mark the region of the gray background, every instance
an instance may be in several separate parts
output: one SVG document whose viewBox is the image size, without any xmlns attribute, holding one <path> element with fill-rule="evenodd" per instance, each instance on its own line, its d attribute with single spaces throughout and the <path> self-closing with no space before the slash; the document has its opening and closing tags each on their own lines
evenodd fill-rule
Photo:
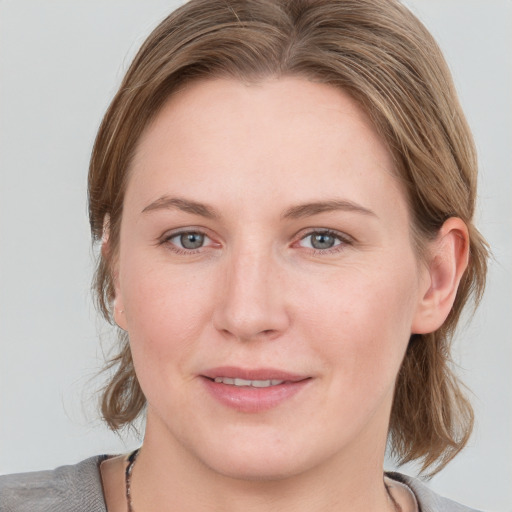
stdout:
<svg viewBox="0 0 512 512">
<path fill-rule="evenodd" d="M 98 318 L 92 306 L 89 291 L 93 252 L 90 245 L 86 212 L 86 173 L 92 142 L 100 120 L 133 54 L 153 26 L 177 4 L 162 0 L 0 0 L 0 427 L 0 473 L 35 470 L 73 462 L 97 453 L 126 451 L 139 443 L 135 437 L 117 437 L 102 426 L 95 411 L 96 391 L 102 380 L 95 377 L 101 365 L 104 352 L 109 352 L 112 333 Z M 485 300 L 470 325 L 459 333 L 454 347 L 462 375 L 473 392 L 478 425 L 468 448 L 429 484 L 440 493 L 482 509 L 512 511 L 512 276 L 512 181 L 510 149 L 512 141 L 512 2 L 508 0 L 416 0 L 407 2 L 436 36 L 449 62 L 477 142 L 481 166 L 478 223 L 494 250 Z"/>
</svg>

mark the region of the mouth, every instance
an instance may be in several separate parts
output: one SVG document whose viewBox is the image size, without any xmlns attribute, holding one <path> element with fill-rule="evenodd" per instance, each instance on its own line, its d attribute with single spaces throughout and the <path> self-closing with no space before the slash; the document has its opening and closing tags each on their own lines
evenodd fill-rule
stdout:
<svg viewBox="0 0 512 512">
<path fill-rule="evenodd" d="M 252 369 L 230 366 L 225 366 L 210 369 L 204 372 L 202 376 L 215 382 L 230 385 L 242 387 L 257 387 L 262 388 L 280 385 L 284 383 L 293 383 L 302 381 L 311 377 L 282 370 L 273 368 L 258 368 Z"/>
<path fill-rule="evenodd" d="M 217 377 L 212 381 L 219 383 L 241 387 L 245 387 L 266 388 L 272 386 L 276 386 L 282 384 L 287 381 L 278 379 L 262 380 L 248 380 L 240 378 L 221 377 Z"/>
<path fill-rule="evenodd" d="M 312 381 L 312 377 L 296 374 L 274 369 L 247 369 L 232 367 L 223 367 L 209 370 L 200 376 L 211 395 L 220 403 L 239 412 L 250 413 L 262 412 L 276 407 L 291 398 L 304 388 Z"/>
</svg>

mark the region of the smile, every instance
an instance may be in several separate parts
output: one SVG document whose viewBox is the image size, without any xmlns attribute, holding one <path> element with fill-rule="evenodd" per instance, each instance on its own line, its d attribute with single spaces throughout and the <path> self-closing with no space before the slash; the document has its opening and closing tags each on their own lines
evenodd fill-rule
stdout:
<svg viewBox="0 0 512 512">
<path fill-rule="evenodd" d="M 272 386 L 276 386 L 281 384 L 286 381 L 274 379 L 270 380 L 248 380 L 240 378 L 216 377 L 213 382 L 243 387 L 247 387 L 264 388 Z"/>
<path fill-rule="evenodd" d="M 255 368 L 251 369 L 231 366 L 225 366 L 207 370 L 201 374 L 201 380 L 209 395 L 220 405 L 242 413 L 260 413 L 276 408 L 292 399 L 295 395 L 311 385 L 314 379 L 308 375 L 292 373 L 278 369 L 266 368 Z"/>
</svg>

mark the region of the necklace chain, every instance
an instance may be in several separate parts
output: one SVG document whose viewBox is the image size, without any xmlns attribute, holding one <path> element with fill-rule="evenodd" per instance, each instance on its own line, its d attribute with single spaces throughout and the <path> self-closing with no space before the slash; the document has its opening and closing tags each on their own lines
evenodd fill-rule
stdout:
<svg viewBox="0 0 512 512">
<path fill-rule="evenodd" d="M 128 512 L 134 512 L 132 504 L 131 493 L 131 477 L 134 465 L 140 450 L 141 449 L 137 449 L 132 452 L 128 458 L 128 464 L 125 471 L 125 479 L 126 497 Z M 390 491 L 389 486 L 385 484 L 386 491 L 395 509 L 395 512 L 402 512 L 401 506 L 396 500 Z"/>
<path fill-rule="evenodd" d="M 137 458 L 140 449 L 137 449 L 131 453 L 128 459 L 128 464 L 126 468 L 125 475 L 125 479 L 126 499 L 128 508 L 128 512 L 134 512 L 133 510 L 131 496 L 131 478 L 133 467 Z"/>
</svg>

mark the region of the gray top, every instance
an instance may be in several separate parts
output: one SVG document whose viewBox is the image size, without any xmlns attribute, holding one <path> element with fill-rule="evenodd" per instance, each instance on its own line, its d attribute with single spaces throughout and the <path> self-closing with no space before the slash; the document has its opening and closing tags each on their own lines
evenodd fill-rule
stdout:
<svg viewBox="0 0 512 512">
<path fill-rule="evenodd" d="M 102 487 L 99 465 L 108 456 L 97 456 L 85 460 L 75 465 L 63 466 L 53 470 L 6 475 L 0 477 L 0 512 L 107 512 Z"/>
<path fill-rule="evenodd" d="M 99 464 L 108 457 L 104 455 L 90 458 L 75 465 L 63 466 L 53 470 L 0 476 L 0 512 L 107 512 L 102 487 Z M 386 473 L 390 478 L 406 485 L 411 489 L 417 500 L 421 512 L 478 512 L 474 510 L 437 495 L 417 479 L 398 473 Z"/>
</svg>

